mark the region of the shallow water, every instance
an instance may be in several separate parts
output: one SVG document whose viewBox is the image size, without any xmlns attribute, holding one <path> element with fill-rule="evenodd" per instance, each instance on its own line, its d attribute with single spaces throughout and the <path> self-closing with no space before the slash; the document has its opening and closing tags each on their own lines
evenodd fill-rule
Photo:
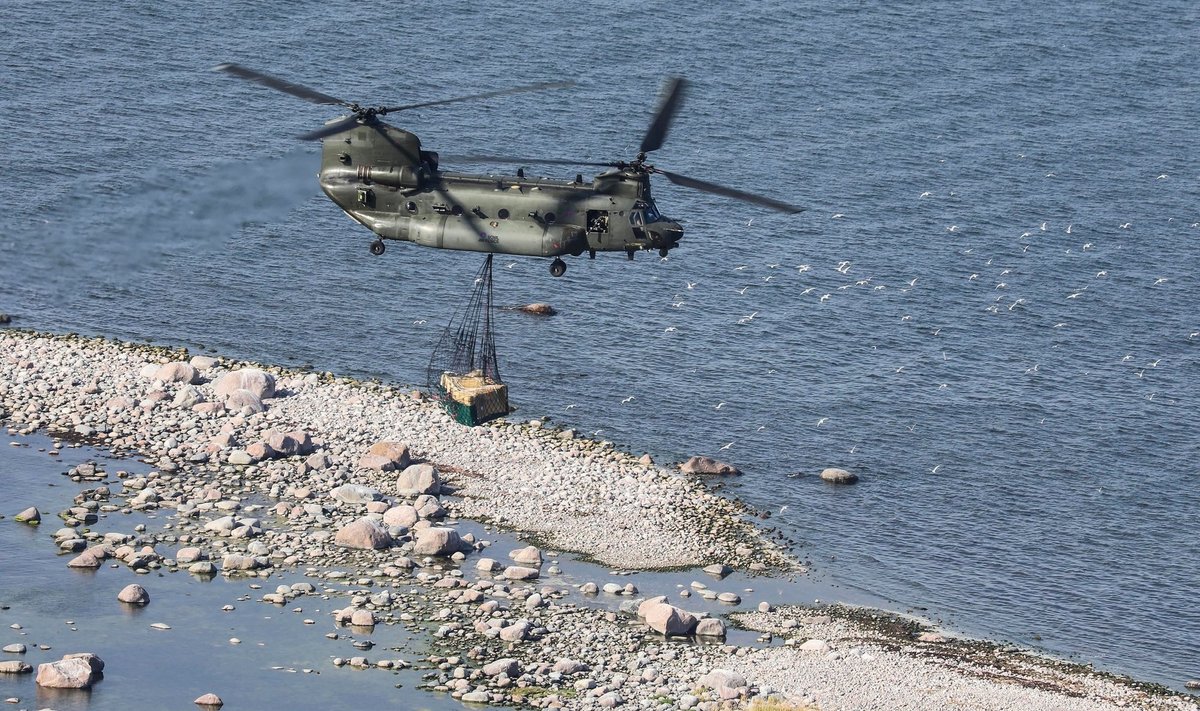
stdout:
<svg viewBox="0 0 1200 711">
<path fill-rule="evenodd" d="M 64 711 L 101 711 L 128 708 L 130 699 L 149 707 L 182 707 L 206 692 L 216 692 L 230 708 L 258 708 L 268 697 L 277 708 L 324 709 L 350 704 L 377 705 L 385 699 L 408 708 L 459 709 L 463 705 L 444 694 L 417 690 L 430 640 L 427 631 L 403 625 L 379 625 L 370 631 L 335 626 L 329 614 L 349 603 L 345 590 L 362 588 L 306 577 L 304 569 L 282 570 L 265 579 L 211 577 L 161 570 L 140 576 L 122 565 L 106 565 L 95 571 L 67 568 L 71 555 L 59 555 L 51 537 L 59 524 L 53 513 L 69 506 L 75 493 L 96 484 L 76 485 L 61 473 L 88 459 L 103 463 L 111 478 L 118 470 L 144 474 L 149 468 L 128 459 L 113 459 L 90 447 L 65 447 L 53 458 L 50 438 L 35 436 L 1 438 L 0 469 L 6 476 L 5 518 L 0 519 L 0 646 L 19 641 L 29 648 L 20 658 L 34 666 L 80 650 L 96 653 L 107 663 L 105 677 L 90 690 L 53 690 L 36 686 L 33 675 L 0 675 L 0 698 L 18 697 L 19 707 L 51 707 Z M 838 599 L 874 606 L 884 601 L 803 576 L 796 580 L 755 578 L 736 573 L 722 579 L 695 572 L 635 572 L 619 574 L 569 556 L 557 556 L 561 574 L 543 574 L 538 583 L 571 589 L 585 582 L 635 584 L 643 595 L 667 594 L 688 611 L 717 615 L 755 607 L 759 601 L 801 603 Z M 170 509 L 144 514 L 105 514 L 90 530 L 129 533 L 142 522 L 154 533 L 174 518 Z M 344 592 L 322 600 L 320 594 L 301 596 L 285 606 L 263 604 L 259 598 L 279 585 L 304 581 Z M 483 528 L 472 522 L 456 522 L 459 530 L 491 543 L 485 554 L 504 560 L 507 552 L 525 544 L 511 534 Z M 395 671 L 336 668 L 330 662 L 337 656 L 408 660 L 420 668 Z M 696 579 L 717 591 L 737 592 L 744 601 L 738 606 L 676 594 Z M 616 610 L 625 597 L 603 593 L 585 597 L 571 590 L 568 603 Z M 148 589 L 152 601 L 143 608 L 117 602 L 117 593 L 132 581 Z M 13 521 L 11 514 L 34 504 L 44 516 L 37 528 Z M 730 628 L 728 643 L 754 646 L 757 634 Z M 370 639 L 376 646 L 365 653 L 351 646 L 356 639 Z M 468 579 L 480 578 L 471 556 L 464 574 Z M 168 556 L 176 549 L 161 543 L 155 549 Z M 158 631 L 149 625 L 162 621 L 172 629 Z M 336 641 L 323 636 L 333 630 L 341 635 Z"/>
<path fill-rule="evenodd" d="M 439 331 L 465 298 L 480 258 L 395 244 L 381 259 L 367 255 L 368 234 L 346 221 L 310 181 L 316 154 L 290 140 L 334 113 L 206 71 L 220 61 L 241 61 L 352 100 L 385 103 L 425 100 L 526 82 L 575 77 L 580 87 L 398 115 L 433 150 L 602 159 L 632 158 L 665 74 L 689 75 L 693 88 L 657 162 L 673 170 L 807 205 L 810 211 L 791 218 L 656 183 L 659 208 L 686 225 L 685 243 L 664 262 L 648 255 L 572 260 L 564 279 L 549 278 L 542 260 L 499 260 L 495 285 L 501 303 L 552 302 L 561 315 L 542 320 L 508 312 L 498 316 L 500 363 L 522 418 L 545 415 L 665 461 L 718 452 L 745 470 L 736 493 L 764 509 L 829 578 L 935 614 L 967 632 L 1031 644 L 1177 687 L 1200 672 L 1197 536 L 1197 379 L 1200 186 L 1195 175 L 1200 61 L 1194 47 L 1197 11 L 1191 3 L 852 5 L 784 3 L 581 6 L 546 0 L 511 8 L 451 3 L 405 8 L 389 18 L 359 6 L 300 3 L 274 11 L 201 2 L 180 9 L 119 4 L 9 8 L 0 46 L 5 65 L 0 122 L 11 146 L 0 159 L 0 307 L 24 327 L 103 334 L 417 384 Z M 864 482 L 846 490 L 820 486 L 814 474 L 830 464 L 858 471 Z M 449 166 L 510 171 L 516 166 Z"/>
</svg>

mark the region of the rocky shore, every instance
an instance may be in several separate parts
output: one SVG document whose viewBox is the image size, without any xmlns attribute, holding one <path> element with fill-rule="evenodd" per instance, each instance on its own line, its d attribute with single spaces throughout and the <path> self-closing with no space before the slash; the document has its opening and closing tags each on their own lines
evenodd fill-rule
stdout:
<svg viewBox="0 0 1200 711">
<path fill-rule="evenodd" d="M 696 479 L 538 421 L 469 428 L 454 423 L 434 402 L 400 388 L 97 339 L 3 331 L 0 335 L 0 417 L 14 434 L 41 431 L 140 459 L 154 468 L 142 476 L 85 463 L 66 472 L 79 489 L 72 506 L 60 512 L 33 512 L 10 498 L 6 525 L 41 525 L 70 566 L 124 565 L 137 572 L 184 570 L 196 575 L 242 576 L 255 581 L 261 604 L 283 606 L 316 594 L 339 600 L 328 635 L 354 635 L 362 656 L 331 658 L 334 667 L 423 669 L 424 687 L 468 702 L 550 708 L 1024 709 L 1198 709 L 1194 699 L 994 645 L 955 640 L 892 617 L 835 608 L 772 607 L 720 583 L 731 570 L 764 575 L 796 574 L 802 566 L 750 522 L 740 504 L 715 495 Z M 582 580 L 557 550 L 621 571 L 706 568 L 711 576 L 684 589 L 638 590 L 636 584 Z M 372 655 L 371 629 L 400 624 L 431 639 L 433 655 Z M 488 536 L 464 531 L 467 519 L 528 534 L 538 545 L 494 547 Z M 156 523 L 98 533 L 96 523 L 147 510 L 160 513 Z M 693 599 L 721 599 L 732 613 L 727 619 L 688 608 Z M 150 585 L 123 592 L 129 605 L 147 604 L 154 591 Z M 273 586 L 270 578 L 301 570 L 309 582 Z M 747 630 L 742 644 L 730 644 L 734 626 Z"/>
</svg>

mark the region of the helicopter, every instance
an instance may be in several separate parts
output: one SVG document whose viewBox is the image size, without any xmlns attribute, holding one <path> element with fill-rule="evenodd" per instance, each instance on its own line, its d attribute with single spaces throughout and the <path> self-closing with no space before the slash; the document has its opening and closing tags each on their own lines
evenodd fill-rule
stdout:
<svg viewBox="0 0 1200 711">
<path fill-rule="evenodd" d="M 381 121 L 382 116 L 401 111 L 530 91 L 569 88 L 574 82 L 545 83 L 400 106 L 365 107 L 238 64 L 224 62 L 213 69 L 316 103 L 343 107 L 350 112 L 298 138 L 323 141 L 319 182 L 323 192 L 348 215 L 377 236 L 368 247 L 374 256 L 385 253 L 384 240 L 405 241 L 434 248 L 551 258 L 550 275 L 561 278 L 567 266 L 562 257 L 611 251 L 624 252 L 630 260 L 637 251 L 656 249 L 664 259 L 683 237 L 683 226 L 660 213 L 651 194 L 650 176 L 659 173 L 675 184 L 793 214 L 803 209 L 784 202 L 671 172 L 647 162 L 648 154 L 661 148 L 685 93 L 686 80 L 678 76 L 667 80 L 651 124 L 633 161 L 597 162 L 484 155 L 443 156 L 423 149 L 420 139 L 413 133 Z M 580 172 L 573 180 L 526 177 L 521 167 L 514 177 L 442 171 L 441 160 L 471 164 L 504 163 L 607 167 L 588 182 Z"/>
</svg>

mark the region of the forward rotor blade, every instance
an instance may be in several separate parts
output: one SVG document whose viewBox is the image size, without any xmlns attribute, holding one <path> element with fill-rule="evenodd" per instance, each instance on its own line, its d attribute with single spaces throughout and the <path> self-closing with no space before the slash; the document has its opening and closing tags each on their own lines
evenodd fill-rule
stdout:
<svg viewBox="0 0 1200 711">
<path fill-rule="evenodd" d="M 664 175 L 673 183 L 698 190 L 728 197 L 759 205 L 790 214 L 800 213 L 805 209 L 769 198 L 704 181 L 699 180 L 654 167 L 654 172 Z"/>
<path fill-rule="evenodd" d="M 377 110 L 378 115 L 407 110 L 447 104 L 465 101 L 483 99 L 518 93 L 555 89 L 568 88 L 576 84 L 572 81 L 560 82 L 543 83 L 519 87 L 515 87 L 466 96 L 392 107 L 383 107 Z"/>
<path fill-rule="evenodd" d="M 359 125 L 357 117 L 352 115 L 344 117 L 326 125 L 320 129 L 301 135 L 298 138 L 302 140 L 318 140 L 339 133 L 349 130 Z"/>
<path fill-rule="evenodd" d="M 284 92 L 313 103 L 350 106 L 347 102 L 298 84 L 232 63 L 225 63 L 215 66 L 213 71 L 223 71 L 245 80 L 251 81 Z"/>
<path fill-rule="evenodd" d="M 486 163 L 493 164 L 497 163 L 514 164 L 536 164 L 574 166 L 599 166 L 604 167 L 611 166 L 611 163 L 593 162 L 577 160 L 547 159 L 507 156 L 483 155 L 463 155 L 439 154 L 440 161 L 446 161 L 464 163 Z"/>
<path fill-rule="evenodd" d="M 648 153 L 658 149 L 662 146 L 674 117 L 682 101 L 686 87 L 686 80 L 681 77 L 674 77 L 669 79 L 663 90 L 662 97 L 654 118 L 638 150 L 643 153 Z"/>
</svg>

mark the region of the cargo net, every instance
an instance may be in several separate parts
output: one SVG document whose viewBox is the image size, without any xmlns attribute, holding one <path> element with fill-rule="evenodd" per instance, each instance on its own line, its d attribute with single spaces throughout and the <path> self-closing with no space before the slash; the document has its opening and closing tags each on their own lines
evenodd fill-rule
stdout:
<svg viewBox="0 0 1200 711">
<path fill-rule="evenodd" d="M 451 321 L 443 332 L 433 353 L 427 371 L 427 387 L 455 420 L 466 425 L 473 426 L 509 414 L 507 387 L 501 380 L 496 355 L 493 326 L 492 270 L 493 256 L 488 255 L 474 282 L 474 289 L 466 305 Z"/>
</svg>

